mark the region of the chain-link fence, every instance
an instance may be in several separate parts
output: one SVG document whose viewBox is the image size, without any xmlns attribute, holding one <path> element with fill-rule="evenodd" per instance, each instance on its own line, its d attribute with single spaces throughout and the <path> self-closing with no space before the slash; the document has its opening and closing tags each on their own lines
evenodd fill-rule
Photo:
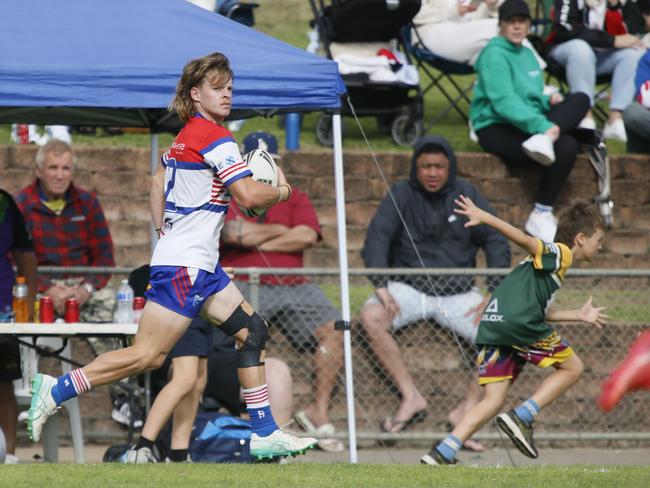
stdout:
<svg viewBox="0 0 650 488">
<path fill-rule="evenodd" d="M 358 439 L 417 439 L 429 441 L 444 434 L 449 428 L 449 412 L 464 399 L 467 389 L 476 383 L 473 347 L 458 334 L 438 322 L 454 322 L 478 301 L 471 292 L 460 295 L 461 300 L 451 301 L 444 294 L 460 287 L 464 292 L 470 284 L 484 292 L 491 277 L 507 274 L 508 270 L 471 269 L 383 270 L 350 269 L 350 284 L 352 358 Z M 584 324 L 559 324 L 556 329 L 572 346 L 585 363 L 585 374 L 576 386 L 541 412 L 535 438 L 542 440 L 650 440 L 650 392 L 639 392 L 627 396 L 612 413 L 605 414 L 598 409 L 596 402 L 602 382 L 626 354 L 629 346 L 638 334 L 650 326 L 650 304 L 648 297 L 650 271 L 606 270 L 571 270 L 553 305 L 559 308 L 579 308 L 591 295 L 595 306 L 605 306 L 611 319 L 603 330 Z M 329 400 L 328 411 L 340 439 L 347 439 L 347 416 L 342 356 L 342 332 L 334 334 L 340 349 L 330 343 L 325 348 L 318 340 L 338 317 L 340 306 L 339 269 L 275 269 L 249 268 L 236 270 L 236 282 L 253 305 L 271 325 L 271 337 L 267 344 L 268 355 L 280 358 L 290 366 L 293 378 L 294 412 Z M 404 305 L 400 313 L 406 325 L 397 329 L 385 328 L 386 335 L 393 339 L 396 347 L 381 363 L 372 327 L 363 327 L 360 312 L 364 304 L 375 293 L 369 275 L 409 282 L 413 287 L 442 293 Z M 398 363 L 398 353 L 408 375 L 426 402 L 424 422 L 409 425 L 398 434 L 385 434 L 379 426 L 385 418 L 395 415 L 401 400 L 398 383 L 389 371 Z M 505 408 L 516 405 L 530 396 L 548 372 L 529 364 L 512 388 Z M 491 425 L 476 434 L 477 439 L 499 439 L 499 434 Z M 129 268 L 104 269 L 116 276 L 128 274 Z M 437 307 L 439 321 L 424 316 Z M 83 272 L 89 269 L 75 269 L 68 272 Z M 329 394 L 330 381 L 334 387 Z"/>
<path fill-rule="evenodd" d="M 477 303 L 471 292 L 460 295 L 461 300 L 449 300 L 447 296 L 433 296 L 428 300 L 418 298 L 400 311 L 401 321 L 409 324 L 396 330 L 391 326 L 387 334 L 394 340 L 397 350 L 383 350 L 384 362 L 381 361 L 381 345 L 372 336 L 374 329 L 362 325 L 360 312 L 366 300 L 375 294 L 369 280 L 370 270 L 350 270 L 350 284 L 352 356 L 358 438 L 430 439 L 449 430 L 449 414 L 464 398 L 469 387 L 475 384 L 474 348 L 458 334 L 427 316 L 437 307 L 442 310 L 442 321 L 453 322 Z M 649 271 L 571 270 L 553 305 L 559 308 L 579 308 L 592 295 L 595 306 L 605 306 L 611 318 L 603 330 L 584 324 L 559 324 L 558 332 L 569 341 L 586 366 L 585 374 L 578 384 L 542 412 L 535 435 L 540 439 L 650 439 L 650 394 L 641 392 L 628 396 L 614 412 L 605 414 L 598 409 L 596 402 L 601 384 L 616 365 L 622 360 L 635 337 L 650 325 L 650 306 L 648 299 Z M 271 339 L 268 347 L 269 355 L 280 357 L 290 365 L 293 376 L 296 411 L 310 404 L 318 394 L 314 387 L 319 384 L 313 365 L 318 349 L 312 353 L 297 343 L 292 331 L 305 331 L 313 325 L 303 322 L 305 314 L 290 310 L 291 304 L 299 304 L 302 311 L 311 309 L 315 316 L 322 312 L 320 300 L 313 295 L 313 290 L 302 285 L 264 284 L 269 278 L 282 281 L 289 270 L 250 269 L 246 296 L 257 309 L 264 310 L 267 305 L 259 300 L 269 292 L 284 298 L 287 308 L 272 316 L 264 316 L 271 324 Z M 505 274 L 507 270 L 398 270 L 372 270 L 372 276 L 382 276 L 408 282 L 415 288 L 448 293 L 455 288 L 467 289 L 469 281 L 483 291 L 490 275 Z M 409 377 L 426 402 L 424 422 L 407 426 L 398 436 L 383 434 L 379 424 L 397 411 L 401 398 L 396 379 L 389 370 L 395 370 L 398 353 Z M 345 401 L 344 376 L 333 359 L 331 367 L 321 369 L 318 374 L 337 375 L 337 381 L 331 396 L 329 408 L 331 419 L 340 431 L 345 431 L 347 418 Z M 322 269 L 292 270 L 309 278 L 338 309 L 340 301 L 339 271 Z M 529 364 L 511 389 L 506 409 L 527 399 L 548 373 Z M 486 439 L 498 438 L 497 431 L 488 426 L 475 437 Z M 331 315 L 320 315 L 319 324 L 334 319 Z"/>
</svg>

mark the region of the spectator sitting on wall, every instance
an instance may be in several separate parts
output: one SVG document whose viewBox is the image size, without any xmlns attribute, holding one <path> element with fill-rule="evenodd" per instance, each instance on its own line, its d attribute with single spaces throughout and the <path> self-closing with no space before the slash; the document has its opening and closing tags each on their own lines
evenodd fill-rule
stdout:
<svg viewBox="0 0 650 488">
<path fill-rule="evenodd" d="M 340 315 L 316 284 L 310 283 L 306 277 L 295 275 L 285 276 L 263 275 L 258 289 L 259 303 L 256 307 L 262 317 L 271 325 L 276 325 L 286 332 L 295 349 L 313 351 L 315 382 L 313 402 L 295 415 L 296 419 L 304 428 L 323 434 L 333 433 L 335 429 L 329 418 L 329 407 L 330 397 L 342 365 L 342 336 L 334 328 L 334 322 Z M 320 238 L 320 229 L 316 213 L 309 199 L 305 193 L 294 187 L 290 199 L 273 206 L 262 216 L 255 218 L 245 217 L 236 204 L 231 203 L 222 234 L 222 265 L 238 268 L 243 267 L 282 267 L 303 268 L 303 252 L 316 244 Z M 244 153 L 259 148 L 265 150 L 277 158 L 277 141 L 273 135 L 261 132 L 250 134 L 244 139 Z M 340 453 L 344 448 L 342 443 L 333 439 L 319 439 L 318 445 L 321 449 Z M 250 287 L 245 277 L 236 278 L 237 285 L 245 296 L 250 297 Z"/>
<path fill-rule="evenodd" d="M 579 1 L 575 0 L 554 0 L 556 17 L 550 41 L 551 48 L 548 56 L 566 68 L 566 78 L 572 93 L 586 93 L 593 107 L 596 75 L 612 74 L 608 119 L 603 130 L 603 136 L 608 139 L 626 141 L 627 137 L 621 112 L 632 102 L 634 94 L 634 73 L 639 60 L 643 53 L 641 40 L 629 31 L 623 19 L 613 14 L 607 5 L 617 3 L 610 0 Z M 590 111 L 580 125 L 585 128 L 596 128 Z"/>
<path fill-rule="evenodd" d="M 52 139 L 38 150 L 35 160 L 36 181 L 17 193 L 16 201 L 24 215 L 28 230 L 32 236 L 39 266 L 70 266 L 111 267 L 115 265 L 111 235 L 99 202 L 93 194 L 73 184 L 75 157 L 72 147 L 64 141 Z M 94 274 L 81 276 L 58 275 L 53 278 L 39 276 L 37 291 L 52 298 L 56 312 L 62 316 L 66 299 L 73 298 L 79 302 L 81 322 L 110 322 L 113 316 L 114 298 L 112 291 L 104 288 L 111 276 Z"/>
<path fill-rule="evenodd" d="M 553 208 L 563 186 L 572 170 L 578 154 L 579 145 L 572 132 L 580 123 L 589 109 L 589 98 L 583 93 L 573 93 L 564 98 L 558 92 L 549 96 L 544 93 L 543 73 L 532 52 L 521 44 L 529 32 L 531 19 L 529 8 L 523 0 L 506 0 L 499 9 L 500 35 L 491 40 L 476 61 L 477 82 L 475 86 L 471 105 L 470 118 L 481 146 L 485 150 L 500 157 L 508 167 L 528 167 L 537 168 L 541 174 L 534 202 L 534 207 L 525 224 L 526 232 L 547 242 L 553 241 L 558 221 L 553 213 Z"/>
<path fill-rule="evenodd" d="M 414 147 L 409 180 L 396 183 L 382 201 L 368 228 L 361 256 L 367 268 L 474 268 L 479 247 L 484 250 L 488 267 L 510 267 L 510 250 L 506 238 L 487 226 L 468 228 L 453 214 L 454 200 L 460 195 L 469 195 L 482 208 L 494 213 L 487 201 L 473 186 L 457 177 L 457 165 L 454 153 L 446 139 L 436 136 L 422 138 Z M 361 311 L 361 320 L 371 346 L 381 365 L 394 382 L 401 395 L 401 403 L 390 418 L 383 421 L 382 430 L 392 433 L 399 432 L 409 425 L 424 418 L 428 402 L 418 389 L 404 361 L 392 332 L 417 321 L 433 319 L 436 323 L 472 343 L 476 336 L 478 321 L 492 290 L 499 281 L 494 278 L 488 280 L 488 294 L 484 296 L 476 287 L 472 276 L 433 277 L 405 276 L 394 277 L 372 276 L 375 292 L 366 302 Z M 445 405 L 449 409 L 448 420 L 453 426 L 480 398 L 480 391 L 472 382 L 462 403 L 456 407 Z M 483 450 L 481 445 L 471 440 L 466 443 L 468 448 Z"/>
</svg>

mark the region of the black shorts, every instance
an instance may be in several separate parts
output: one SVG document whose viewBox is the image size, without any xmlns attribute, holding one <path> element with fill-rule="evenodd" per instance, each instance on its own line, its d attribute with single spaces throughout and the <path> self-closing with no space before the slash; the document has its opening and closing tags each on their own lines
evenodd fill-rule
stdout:
<svg viewBox="0 0 650 488">
<path fill-rule="evenodd" d="M 186 331 L 173 348 L 168 355 L 168 359 L 184 356 L 190 356 L 207 357 L 212 349 L 212 326 L 205 320 L 201 318 L 195 318 Z"/>
<path fill-rule="evenodd" d="M 0 383 L 8 383 L 21 378 L 22 377 L 21 366 L 21 359 L 18 341 L 13 337 L 1 335 L 0 338 Z"/>
</svg>

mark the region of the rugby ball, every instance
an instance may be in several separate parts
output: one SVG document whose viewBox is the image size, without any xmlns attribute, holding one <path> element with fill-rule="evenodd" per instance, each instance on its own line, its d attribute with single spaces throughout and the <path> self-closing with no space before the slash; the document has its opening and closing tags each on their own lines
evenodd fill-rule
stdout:
<svg viewBox="0 0 650 488">
<path fill-rule="evenodd" d="M 259 182 L 276 187 L 278 186 L 278 170 L 275 161 L 267 151 L 260 149 L 254 149 L 244 156 L 244 161 L 252 172 L 252 179 Z M 267 208 L 257 208 L 247 209 L 240 206 L 242 213 L 249 217 L 253 217 L 260 216 L 266 212 Z"/>
</svg>

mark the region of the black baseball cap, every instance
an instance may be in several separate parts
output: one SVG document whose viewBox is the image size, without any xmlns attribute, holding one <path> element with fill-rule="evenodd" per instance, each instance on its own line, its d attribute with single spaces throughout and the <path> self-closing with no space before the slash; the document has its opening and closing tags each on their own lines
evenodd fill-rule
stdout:
<svg viewBox="0 0 650 488">
<path fill-rule="evenodd" d="M 512 17 L 516 16 L 520 16 L 527 17 L 529 20 L 531 17 L 530 10 L 527 3 L 523 0 L 505 0 L 505 2 L 500 6 L 498 10 L 499 22 L 510 19 Z"/>
</svg>

